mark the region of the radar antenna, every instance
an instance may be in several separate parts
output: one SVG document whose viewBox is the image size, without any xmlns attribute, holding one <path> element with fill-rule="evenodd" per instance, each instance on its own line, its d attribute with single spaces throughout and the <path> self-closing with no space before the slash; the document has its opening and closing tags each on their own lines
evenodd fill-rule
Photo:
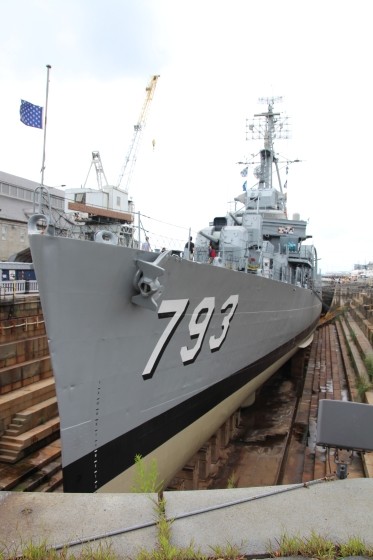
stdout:
<svg viewBox="0 0 373 560">
<path fill-rule="evenodd" d="M 281 97 L 261 97 L 258 101 L 266 104 L 268 108 L 267 112 L 255 114 L 253 119 L 250 121 L 246 119 L 246 140 L 260 140 L 264 139 L 266 144 L 266 149 L 273 149 L 273 139 L 290 139 L 289 117 L 281 115 L 279 112 L 273 112 L 273 107 L 275 103 L 282 102 L 283 98 Z"/>
<path fill-rule="evenodd" d="M 264 139 L 264 148 L 260 153 L 260 166 L 255 169 L 254 174 L 259 180 L 259 189 L 272 188 L 272 165 L 275 165 L 277 174 L 279 181 L 280 190 L 282 193 L 282 187 L 279 174 L 278 162 L 273 149 L 273 143 L 274 139 L 282 139 L 289 138 L 289 134 L 288 117 L 282 116 L 278 112 L 274 112 L 273 107 L 274 103 L 282 101 L 282 97 L 264 97 L 259 99 L 259 103 L 266 103 L 268 108 L 266 112 L 255 114 L 252 120 L 246 120 L 246 140 L 252 139 L 255 140 Z"/>
</svg>

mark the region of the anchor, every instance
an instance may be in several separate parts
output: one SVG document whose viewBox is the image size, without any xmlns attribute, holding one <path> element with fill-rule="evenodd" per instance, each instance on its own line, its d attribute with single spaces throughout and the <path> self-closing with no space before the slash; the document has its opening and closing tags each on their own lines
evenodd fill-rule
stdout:
<svg viewBox="0 0 373 560">
<path fill-rule="evenodd" d="M 163 292 L 163 287 L 160 283 L 158 278 L 164 274 L 164 269 L 157 264 L 164 259 L 160 256 L 153 262 L 149 262 L 141 260 L 135 260 L 138 269 L 135 274 L 134 283 L 135 288 L 139 291 L 138 295 L 132 297 L 132 303 L 153 311 L 157 311 L 158 307 L 157 301 Z"/>
</svg>

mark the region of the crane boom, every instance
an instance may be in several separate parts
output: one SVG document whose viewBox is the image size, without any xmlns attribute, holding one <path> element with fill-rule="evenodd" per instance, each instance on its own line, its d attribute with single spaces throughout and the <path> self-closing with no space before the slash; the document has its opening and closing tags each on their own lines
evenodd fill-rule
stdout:
<svg viewBox="0 0 373 560">
<path fill-rule="evenodd" d="M 108 186 L 108 183 L 103 167 L 99 151 L 93 151 L 92 154 L 92 159 L 91 163 L 86 180 L 84 184 L 84 188 L 86 186 L 87 182 L 92 166 L 96 166 L 95 167 L 97 178 L 97 183 L 100 190 L 102 190 L 104 186 Z M 103 185 L 103 178 L 105 182 Z"/>
<path fill-rule="evenodd" d="M 133 136 L 118 180 L 117 187 L 119 188 L 123 181 L 123 183 L 125 192 L 128 192 L 129 185 L 133 172 L 136 161 L 138 150 L 144 127 L 145 127 L 147 115 L 151 101 L 152 101 L 155 89 L 159 75 L 153 75 L 146 89 L 146 95 L 144 103 L 142 107 L 138 121 L 134 126 Z"/>
</svg>

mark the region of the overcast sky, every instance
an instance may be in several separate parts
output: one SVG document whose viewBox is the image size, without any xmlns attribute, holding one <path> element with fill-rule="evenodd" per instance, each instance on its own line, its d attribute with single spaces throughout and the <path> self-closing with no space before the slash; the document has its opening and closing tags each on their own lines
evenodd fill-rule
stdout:
<svg viewBox="0 0 373 560">
<path fill-rule="evenodd" d="M 145 96 L 145 89 L 152 75 L 160 74 L 129 191 L 138 211 L 163 221 L 191 228 L 193 235 L 217 215 L 225 215 L 229 202 L 243 190 L 238 163 L 260 149 L 258 142 L 245 142 L 245 120 L 264 108 L 256 103 L 259 97 L 282 96 L 283 101 L 274 107 L 291 118 L 291 139 L 277 142 L 274 147 L 283 159 L 303 161 L 288 167 L 288 206 L 290 215 L 296 211 L 309 222 L 308 231 L 316 245 L 322 271 L 352 270 L 354 263 L 373 261 L 371 152 L 372 110 L 372 41 L 370 0 L 265 0 L 71 0 L 0 0 L 2 30 L 0 38 L 1 135 L 1 170 L 39 182 L 44 131 L 25 126 L 19 120 L 20 98 L 45 106 L 46 64 L 53 66 L 50 73 L 45 183 L 52 186 L 80 187 L 86 180 L 93 150 L 99 150 L 108 182 L 116 184 Z M 256 180 L 249 174 L 248 186 Z M 93 174 L 90 186 L 96 186 Z"/>
</svg>

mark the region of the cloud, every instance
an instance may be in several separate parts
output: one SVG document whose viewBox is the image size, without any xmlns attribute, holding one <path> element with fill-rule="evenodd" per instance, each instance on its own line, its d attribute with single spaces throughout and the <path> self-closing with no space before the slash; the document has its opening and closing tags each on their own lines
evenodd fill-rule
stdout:
<svg viewBox="0 0 373 560">
<path fill-rule="evenodd" d="M 3 50 L 2 63 L 12 70 L 15 66 L 25 79 L 33 75 L 42 61 L 63 69 L 62 75 L 67 79 L 78 76 L 99 76 L 101 80 L 117 78 L 121 76 L 139 76 L 149 73 L 161 63 L 161 38 L 154 23 L 156 4 L 148 0 L 109 0 L 105 2 L 92 0 L 88 3 L 74 0 L 51 0 L 47 2 L 39 0 L 20 0 L 20 2 L 9 3 L 2 11 L 2 42 Z"/>
<path fill-rule="evenodd" d="M 46 64 L 52 64 L 48 120 L 46 182 L 52 185 L 65 184 L 71 187 L 84 184 L 94 149 L 100 151 L 106 175 L 111 183 L 118 178 L 145 96 L 145 88 L 152 73 L 161 75 L 151 107 L 130 190 L 139 211 L 164 218 L 170 217 L 196 230 L 204 226 L 216 215 L 224 215 L 229 201 L 243 190 L 237 162 L 258 151 L 258 144 L 245 141 L 245 120 L 263 108 L 256 103 L 259 97 L 282 96 L 284 101 L 275 107 L 291 116 L 292 139 L 274 144 L 283 159 L 303 161 L 289 168 L 288 183 L 289 213 L 297 212 L 310 222 L 309 227 L 324 266 L 349 268 L 361 254 L 372 260 L 369 210 L 373 205 L 367 156 L 373 119 L 369 108 L 373 90 L 368 71 L 373 44 L 369 18 L 363 17 L 369 0 L 335 0 L 300 3 L 294 0 L 269 0 L 265 3 L 242 0 L 108 0 L 104 3 L 93 0 L 19 0 L 2 6 L 2 34 L 0 38 L 0 83 L 2 91 L 0 147 L 4 171 L 35 180 L 40 176 L 43 132 L 26 129 L 19 121 L 20 98 L 44 105 Z M 248 175 L 248 189 L 255 178 Z"/>
</svg>

